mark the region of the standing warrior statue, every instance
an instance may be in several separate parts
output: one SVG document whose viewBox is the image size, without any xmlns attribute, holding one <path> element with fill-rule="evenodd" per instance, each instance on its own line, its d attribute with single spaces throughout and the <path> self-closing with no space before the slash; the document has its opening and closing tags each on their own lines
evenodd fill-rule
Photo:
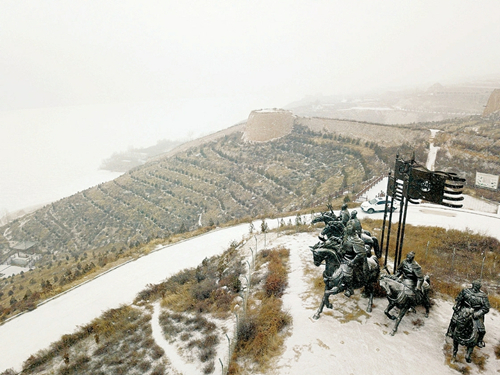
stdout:
<svg viewBox="0 0 500 375">
<path fill-rule="evenodd" d="M 342 242 L 341 249 L 343 261 L 341 266 L 344 270 L 345 296 L 349 297 L 354 294 L 353 283 L 354 271 L 359 270 L 358 274 L 360 278 L 366 279 L 368 266 L 364 242 L 360 239 L 355 230 L 352 222 L 347 222 L 345 234 Z"/>
<path fill-rule="evenodd" d="M 350 215 L 350 220 L 352 223 L 355 231 L 361 238 L 362 232 L 362 226 L 359 219 L 357 217 L 357 211 L 355 210 L 353 210 Z"/>
<path fill-rule="evenodd" d="M 485 346 L 483 339 L 486 332 L 484 324 L 484 315 L 488 313 L 490 308 L 489 300 L 486 293 L 480 290 L 482 285 L 480 280 L 476 280 L 472 282 L 472 287 L 463 289 L 455 299 L 456 302 L 453 308 L 454 312 L 446 335 L 452 337 L 457 324 L 458 314 L 463 307 L 472 308 L 474 311 L 473 316 L 477 329 L 478 335 L 477 346 L 481 348 Z"/>
</svg>

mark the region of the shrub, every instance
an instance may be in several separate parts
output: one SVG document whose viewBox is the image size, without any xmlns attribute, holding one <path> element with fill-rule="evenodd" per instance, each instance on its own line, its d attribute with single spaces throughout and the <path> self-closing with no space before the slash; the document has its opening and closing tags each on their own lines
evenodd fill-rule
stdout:
<svg viewBox="0 0 500 375">
<path fill-rule="evenodd" d="M 151 357 L 153 360 L 157 360 L 162 357 L 165 353 L 163 349 L 157 345 L 154 345 L 151 350 Z"/>
<path fill-rule="evenodd" d="M 214 357 L 215 357 L 216 353 L 214 349 L 212 348 L 205 348 L 201 350 L 200 357 L 199 357 L 201 362 L 206 362 Z"/>
<path fill-rule="evenodd" d="M 198 283 L 194 289 L 193 287 L 192 293 L 193 297 L 197 300 L 199 301 L 204 300 L 210 297 L 212 293 L 217 287 L 215 280 L 211 279 L 204 279 L 204 280 Z"/>
<path fill-rule="evenodd" d="M 144 373 L 148 371 L 152 366 L 150 362 L 146 360 L 144 360 L 139 363 L 137 367 Z"/>
<path fill-rule="evenodd" d="M 273 296 L 277 297 L 281 297 L 284 291 L 288 284 L 288 273 L 286 267 L 286 260 L 289 254 L 289 251 L 285 249 L 279 249 L 271 251 L 269 255 L 268 275 L 266 278 L 264 289 L 268 297 Z"/>
<path fill-rule="evenodd" d="M 494 352 L 497 360 L 500 360 L 500 341 L 498 341 L 494 348 Z"/>
<path fill-rule="evenodd" d="M 74 360 L 72 364 L 66 367 L 61 367 L 58 373 L 58 374 L 62 375 L 79 374 L 88 368 L 88 363 L 90 362 L 90 358 L 85 355 L 81 355 L 83 356 L 78 357 Z"/>
<path fill-rule="evenodd" d="M 214 372 L 215 370 L 215 365 L 213 361 L 211 362 L 205 366 L 203 370 L 203 374 L 210 374 Z"/>
<path fill-rule="evenodd" d="M 166 370 L 164 365 L 162 364 L 160 364 L 155 367 L 151 373 L 151 375 L 164 375 Z"/>
</svg>

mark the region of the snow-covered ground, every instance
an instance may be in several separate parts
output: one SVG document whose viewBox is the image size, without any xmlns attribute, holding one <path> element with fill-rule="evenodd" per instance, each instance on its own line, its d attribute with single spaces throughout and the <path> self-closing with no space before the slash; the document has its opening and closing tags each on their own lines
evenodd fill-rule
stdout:
<svg viewBox="0 0 500 375">
<path fill-rule="evenodd" d="M 304 268 L 314 268 L 308 246 L 315 243 L 317 233 L 278 237 L 267 234 L 266 242 L 268 247 L 282 244 L 291 249 L 290 287 L 284 298 L 294 322 L 290 337 L 286 340 L 286 348 L 276 367 L 277 374 L 303 374 L 305 369 L 311 369 L 306 373 L 331 372 L 340 374 L 377 373 L 394 374 L 407 373 L 445 374 L 449 372 L 442 350 L 444 342 L 444 331 L 452 312 L 450 302 L 438 301 L 432 310 L 428 320 L 419 315 L 425 324 L 420 327 L 412 323 L 418 316 L 410 316 L 403 320 L 398 333 L 393 337 L 387 334 L 392 324 L 382 314 L 387 302 L 376 299 L 373 314 L 365 313 L 366 301 L 359 297 L 359 291 L 350 300 L 341 295 L 331 298 L 337 308 L 325 311 L 319 320 L 314 322 L 310 319 L 318 305 L 320 296 L 312 295 Z M 137 293 L 150 283 L 158 283 L 181 269 L 196 266 L 206 257 L 221 253 L 234 240 L 239 241 L 248 235 L 249 225 L 243 224 L 234 227 L 213 231 L 199 237 L 162 248 L 151 254 L 117 268 L 40 306 L 35 310 L 17 317 L 0 326 L 0 371 L 10 368 L 20 369 L 23 361 L 34 353 L 59 339 L 61 335 L 73 332 L 77 326 L 85 324 L 108 309 L 132 302 Z M 407 223 L 442 226 L 450 228 L 482 230 L 500 239 L 499 227 L 500 219 L 497 215 L 488 215 L 462 210 L 450 210 L 422 205 L 411 209 L 408 214 Z M 490 354 L 488 362 L 500 369 L 500 363 L 490 351 L 499 338 L 500 326 L 498 312 L 492 311 L 487 315 L 486 322 L 488 333 L 486 339 L 488 347 L 477 351 Z M 277 225 L 277 220 L 267 220 L 271 229 Z M 264 240 L 261 236 L 257 241 L 259 250 L 263 245 Z M 380 218 L 383 214 L 371 214 L 371 218 Z M 351 321 L 344 319 L 345 314 L 355 318 Z M 360 218 L 368 216 L 358 209 Z M 191 374 L 188 369 L 179 369 L 186 374 Z M 254 226 L 259 229 L 260 221 L 255 221 Z M 321 267 L 312 271 L 322 273 Z M 248 246 L 255 244 L 253 237 Z"/>
<path fill-rule="evenodd" d="M 311 293 L 310 279 L 315 275 L 320 276 L 325 267 L 314 267 L 308 246 L 316 242 L 315 233 L 302 233 L 293 236 L 277 238 L 270 246 L 283 245 L 291 250 L 291 259 L 289 279 L 289 287 L 283 297 L 285 308 L 288 308 L 293 318 L 293 327 L 285 343 L 284 351 L 277 361 L 272 374 L 281 375 L 326 374 L 403 374 L 410 375 L 425 374 L 429 375 L 458 374 L 448 366 L 443 350 L 445 346 L 445 333 L 453 311 L 451 301 L 436 300 L 428 318 L 424 318 L 424 309 L 417 306 L 417 312 L 408 314 L 403 319 L 395 336 L 389 335 L 394 323 L 387 318 L 383 312 L 387 305 L 386 298 L 375 298 L 373 312 L 366 313 L 367 299 L 361 297 L 358 290 L 350 299 L 341 294 L 329 297 L 333 305 L 332 311 L 326 308 L 318 320 L 314 321 L 312 317 L 319 305 L 321 296 Z M 492 311 L 486 315 L 485 323 L 487 330 L 486 340 L 487 346 L 482 349 L 475 349 L 476 354 L 486 357 L 485 369 L 482 373 L 475 364 L 468 365 L 472 374 L 494 374 L 500 367 L 500 361 L 495 359 L 492 347 L 499 341 L 500 317 L 498 311 Z M 462 347 L 459 351 L 459 357 L 465 366 Z"/>
<path fill-rule="evenodd" d="M 185 268 L 196 267 L 204 258 L 219 254 L 228 248 L 232 241 L 240 241 L 249 229 L 248 223 L 221 230 L 216 230 L 195 238 L 171 246 L 167 246 L 146 256 L 125 264 L 39 306 L 34 310 L 16 317 L 0 326 L 0 372 L 11 367 L 20 369 L 23 362 L 32 354 L 46 347 L 66 333 L 72 333 L 78 326 L 89 322 L 108 309 L 132 302 L 136 295 L 150 283 L 158 283 Z"/>
</svg>

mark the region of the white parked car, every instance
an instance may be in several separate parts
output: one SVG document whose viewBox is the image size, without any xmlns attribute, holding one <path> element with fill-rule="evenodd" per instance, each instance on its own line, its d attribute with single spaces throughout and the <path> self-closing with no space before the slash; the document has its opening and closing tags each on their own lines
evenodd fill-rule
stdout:
<svg viewBox="0 0 500 375">
<path fill-rule="evenodd" d="M 365 212 L 371 214 L 375 212 L 384 212 L 387 197 L 378 197 L 362 203 L 361 205 L 361 209 Z M 389 202 L 388 204 L 390 209 L 391 198 L 388 198 Z M 397 206 L 393 206 L 393 211 L 395 211 Z"/>
</svg>

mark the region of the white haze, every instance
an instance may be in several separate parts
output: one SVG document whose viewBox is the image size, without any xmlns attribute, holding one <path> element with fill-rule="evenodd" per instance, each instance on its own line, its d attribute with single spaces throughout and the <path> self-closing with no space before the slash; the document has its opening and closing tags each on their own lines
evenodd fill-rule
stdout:
<svg viewBox="0 0 500 375">
<path fill-rule="evenodd" d="M 352 2 L 328 0 L 286 1 L 120 1 L 0 1 L 0 214 L 61 198 L 115 176 L 98 170 L 101 161 L 116 151 L 152 145 L 161 139 L 180 139 L 197 136 L 225 128 L 245 119 L 253 108 L 282 107 L 307 95 L 348 94 L 452 82 L 498 74 L 500 37 L 499 2 L 494 0 L 472 2 L 463 0 L 417 1 L 360 1 Z"/>
</svg>

